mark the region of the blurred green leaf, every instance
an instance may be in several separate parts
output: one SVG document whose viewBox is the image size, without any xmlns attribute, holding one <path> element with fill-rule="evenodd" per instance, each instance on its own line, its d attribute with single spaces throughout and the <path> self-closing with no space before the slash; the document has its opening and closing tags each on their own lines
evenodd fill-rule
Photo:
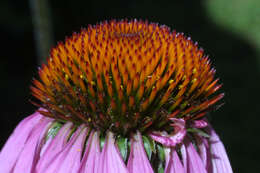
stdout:
<svg viewBox="0 0 260 173">
<path fill-rule="evenodd" d="M 241 36 L 245 39 L 250 41 L 254 47 L 258 50 L 260 56 L 260 18 L 259 20 L 260 14 L 260 1 L 258 0 L 207 0 L 209 1 L 204 1 L 206 9 L 211 20 L 215 22 L 215 23 L 224 27 L 232 32 Z M 260 58 L 259 61 L 260 63 Z"/>
</svg>

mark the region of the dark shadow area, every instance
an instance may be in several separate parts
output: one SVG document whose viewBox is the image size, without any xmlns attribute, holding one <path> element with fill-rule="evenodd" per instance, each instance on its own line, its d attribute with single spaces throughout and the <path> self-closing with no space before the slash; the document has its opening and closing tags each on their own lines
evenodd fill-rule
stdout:
<svg viewBox="0 0 260 173">
<path fill-rule="evenodd" d="M 259 140 L 257 132 L 260 130 L 258 122 L 260 113 L 258 106 L 260 81 L 259 69 L 256 52 L 251 45 L 244 40 L 240 39 L 238 35 L 233 35 L 226 29 L 215 26 L 208 18 L 202 5 L 203 1 L 192 1 L 188 0 L 180 1 L 152 1 L 146 0 L 142 2 L 136 1 L 84 1 L 86 0 L 70 1 L 56 0 L 51 2 L 55 41 L 62 41 L 73 32 L 79 32 L 81 27 L 87 27 L 87 25 L 109 19 L 134 18 L 147 20 L 167 25 L 179 32 L 184 32 L 187 36 L 191 36 L 193 41 L 198 41 L 200 45 L 210 57 L 214 66 L 217 70 L 217 76 L 224 85 L 222 89 L 226 94 L 224 99 L 225 105 L 218 110 L 212 113 L 212 122 L 216 130 L 219 134 L 225 145 L 231 161 L 235 173 L 256 173 L 260 168 L 257 157 L 260 153 L 258 145 Z M 36 108 L 31 105 L 29 101 L 31 97 L 29 88 L 32 78 L 37 76 L 36 54 L 33 37 L 33 31 L 28 3 L 15 0 L 0 3 L 1 16 L 0 21 L 1 40 L 2 44 L 1 49 L 0 69 L 1 79 L 1 113 L 0 120 L 2 124 L 2 128 L 0 142 L 0 146 L 2 146 L 18 122 L 26 116 L 32 113 Z"/>
</svg>

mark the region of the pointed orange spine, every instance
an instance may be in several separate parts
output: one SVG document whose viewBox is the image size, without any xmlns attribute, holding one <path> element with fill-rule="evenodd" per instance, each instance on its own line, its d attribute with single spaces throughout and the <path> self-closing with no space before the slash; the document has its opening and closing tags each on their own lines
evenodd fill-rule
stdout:
<svg viewBox="0 0 260 173">
<path fill-rule="evenodd" d="M 137 121 L 144 122 L 149 127 L 153 122 L 151 117 L 149 122 L 144 121 L 144 117 L 153 115 L 146 115 L 146 113 L 152 114 L 155 112 L 166 112 L 175 116 L 183 116 L 188 119 L 192 114 L 192 118 L 202 116 L 202 112 L 205 111 L 223 97 L 220 95 L 210 98 L 222 85 L 218 84 L 218 80 L 214 79 L 215 72 L 208 57 L 204 55 L 204 51 L 182 34 L 172 32 L 166 27 L 161 27 L 155 24 L 135 20 L 131 21 L 113 21 L 100 24 L 82 30 L 81 33 L 75 33 L 63 43 L 59 43 L 51 52 L 48 60 L 47 65 L 43 65 L 39 72 L 40 79 L 33 81 L 32 93 L 41 102 L 45 109 L 55 113 L 55 116 L 64 117 L 64 113 L 71 115 L 76 115 L 75 119 L 85 116 L 94 120 L 99 116 L 94 114 L 103 111 L 102 115 L 117 113 L 121 114 L 111 116 L 111 123 L 118 123 L 119 118 L 116 116 L 126 116 L 130 117 L 138 114 L 140 119 Z M 88 110 L 91 106 L 91 116 L 82 110 Z M 53 109 L 61 105 L 64 110 Z M 66 109 L 66 104 L 72 106 Z"/>
</svg>

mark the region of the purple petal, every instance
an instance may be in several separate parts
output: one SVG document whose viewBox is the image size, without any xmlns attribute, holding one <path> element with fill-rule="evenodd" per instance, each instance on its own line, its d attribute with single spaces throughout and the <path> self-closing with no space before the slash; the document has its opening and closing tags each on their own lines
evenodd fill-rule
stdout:
<svg viewBox="0 0 260 173">
<path fill-rule="evenodd" d="M 199 154 L 204 165 L 206 168 L 207 162 L 207 149 L 202 140 L 201 137 L 200 137 L 196 135 L 195 134 L 196 144 L 197 145 L 199 152 Z"/>
<path fill-rule="evenodd" d="M 0 155 L 0 170 L 3 172 L 10 172 L 11 170 L 14 166 L 27 141 L 28 138 L 32 132 L 32 130 L 37 123 L 39 123 L 39 121 L 43 116 L 37 112 L 34 113 L 20 122 L 2 149 Z"/>
<path fill-rule="evenodd" d="M 77 131 L 73 134 L 72 138 L 61 152 L 56 155 L 54 159 L 50 164 L 45 170 L 39 170 L 39 173 L 42 172 L 46 172 L 48 169 L 48 173 L 76 173 L 79 171 L 82 152 L 82 151 L 84 147 L 85 138 L 87 134 L 87 128 L 83 128 L 82 126 L 77 129 Z"/>
<path fill-rule="evenodd" d="M 57 154 L 62 151 L 62 150 L 67 142 L 68 139 L 67 138 L 71 130 L 72 124 L 73 123 L 66 123 L 59 131 L 56 136 L 52 139 L 48 140 L 49 144 L 50 145 L 46 144 L 46 149 L 45 146 L 42 150 L 41 156 L 40 159 L 37 164 L 36 169 L 38 173 L 39 171 L 40 170 L 45 170 L 46 168 Z"/>
<path fill-rule="evenodd" d="M 194 128 L 204 128 L 208 126 L 208 122 L 204 120 L 194 120 L 192 126 Z"/>
<path fill-rule="evenodd" d="M 45 136 L 47 131 L 51 124 L 52 119 L 44 117 L 39 121 L 39 123 L 33 128 L 32 132 L 29 137 L 17 161 L 13 170 L 13 173 L 30 172 L 33 170 L 40 156 L 40 152 L 45 139 Z"/>
<path fill-rule="evenodd" d="M 171 160 L 171 148 L 166 148 L 165 146 L 164 150 L 165 158 L 165 171 L 167 169 L 168 165 Z"/>
<path fill-rule="evenodd" d="M 167 147 L 173 147 L 182 142 L 186 134 L 185 121 L 186 120 L 181 119 L 171 118 L 171 119 L 173 122 L 172 126 L 174 127 L 174 132 L 171 134 L 167 134 L 163 132 L 154 132 L 150 133 L 150 137 L 154 140 L 158 142 Z"/>
<path fill-rule="evenodd" d="M 171 154 L 171 156 L 168 164 L 165 168 L 165 173 L 185 173 L 185 171 L 181 161 L 180 160 L 178 155 L 175 149 L 172 149 Z"/>
<path fill-rule="evenodd" d="M 99 132 L 96 132 L 92 131 L 88 139 L 88 141 L 87 145 L 86 150 L 81 163 L 81 167 L 79 171 L 79 173 L 96 173 L 99 165 L 100 154 Z"/>
<path fill-rule="evenodd" d="M 211 156 L 209 147 L 208 140 L 206 138 L 196 135 L 195 136 L 196 142 L 199 152 L 199 154 L 204 165 L 207 171 L 212 170 Z"/>
<path fill-rule="evenodd" d="M 184 144 L 182 144 L 181 147 L 180 151 L 181 151 L 182 160 L 185 172 L 187 172 L 188 167 L 187 164 L 188 164 L 187 161 L 187 152 L 186 148 Z"/>
<path fill-rule="evenodd" d="M 228 157 L 225 149 L 223 144 L 218 136 L 211 126 L 207 129 L 211 136 L 209 140 L 211 153 L 213 170 L 212 169 L 212 173 L 233 173 Z"/>
<path fill-rule="evenodd" d="M 187 150 L 187 173 L 207 173 L 206 169 L 199 155 L 193 145 L 190 141 L 185 141 L 185 145 Z"/>
<path fill-rule="evenodd" d="M 131 140 L 131 149 L 128 161 L 127 167 L 129 171 L 129 173 L 135 173 L 139 172 L 146 173 L 153 173 L 153 170 L 147 157 L 147 155 L 144 148 L 141 134 L 138 131 L 137 133 Z"/>
<path fill-rule="evenodd" d="M 116 143 L 115 145 L 115 140 L 112 132 L 108 132 L 104 146 L 103 150 L 102 151 L 99 163 L 98 171 L 96 172 L 101 173 L 128 173 L 127 169 L 124 163 L 120 153 L 118 149 Z"/>
</svg>

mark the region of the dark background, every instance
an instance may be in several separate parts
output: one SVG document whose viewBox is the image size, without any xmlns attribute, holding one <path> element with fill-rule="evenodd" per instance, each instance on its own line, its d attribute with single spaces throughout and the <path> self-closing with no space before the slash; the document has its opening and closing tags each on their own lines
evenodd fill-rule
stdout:
<svg viewBox="0 0 260 173">
<path fill-rule="evenodd" d="M 184 32 L 187 36 L 191 36 L 193 41 L 198 41 L 200 46 L 209 54 L 214 66 L 217 70 L 217 75 L 221 80 L 224 85 L 222 89 L 226 94 L 224 98 L 225 105 L 218 110 L 212 113 L 212 122 L 224 143 L 230 158 L 235 173 L 256 173 L 260 171 L 259 156 L 260 152 L 259 141 L 259 91 L 260 87 L 259 76 L 259 51 L 252 42 L 241 34 L 232 32 L 232 30 L 222 25 L 218 25 L 209 15 L 205 1 L 199 0 L 173 0 L 165 1 L 161 0 L 153 1 L 149 0 L 141 1 L 116 1 L 106 0 L 92 1 L 80 0 L 76 1 L 56 0 L 50 2 L 50 9 L 52 17 L 55 45 L 57 41 L 63 41 L 66 36 L 70 36 L 74 31 L 79 32 L 81 27 L 87 27 L 88 24 L 94 24 L 103 20 L 110 19 L 133 18 L 142 19 L 167 25 L 179 32 Z M 1 126 L 0 148 L 2 146 L 18 122 L 28 115 L 34 112 L 36 108 L 30 104 L 29 100 L 31 96 L 29 88 L 32 78 L 37 76 L 37 59 L 36 48 L 34 40 L 32 20 L 28 1 L 14 0 L 1 0 L 0 5 L 0 39 L 1 43 L 0 52 L 0 74 L 1 78 L 0 82 L 1 92 L 0 97 L 1 113 L 0 118 Z"/>
</svg>

